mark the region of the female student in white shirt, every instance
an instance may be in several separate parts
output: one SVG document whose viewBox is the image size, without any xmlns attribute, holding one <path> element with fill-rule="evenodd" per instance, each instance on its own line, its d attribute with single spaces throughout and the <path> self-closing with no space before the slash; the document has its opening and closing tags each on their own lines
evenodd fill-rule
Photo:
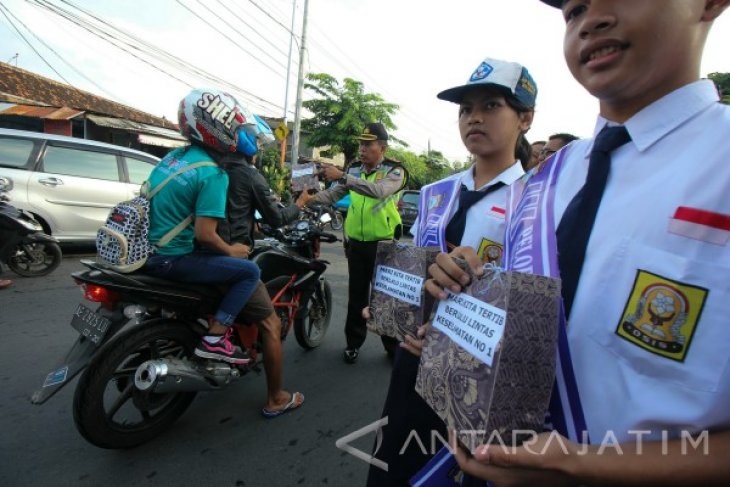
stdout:
<svg viewBox="0 0 730 487">
<path fill-rule="evenodd" d="M 418 218 L 412 227 L 415 244 L 421 246 L 439 246 L 444 252 L 456 246 L 472 246 L 485 262 L 500 263 L 503 247 L 507 187 L 523 175 L 522 163 L 529 160 L 532 150 L 524 135 L 532 124 L 537 91 L 536 85 L 526 68 L 516 63 L 487 58 L 473 71 L 467 83 L 441 92 L 437 98 L 459 104 L 458 118 L 460 134 L 464 145 L 474 157 L 474 164 L 466 170 L 422 188 Z M 407 336 L 396 354 L 388 393 L 383 412 L 388 421 L 382 430 L 382 441 L 373 456 L 388 464 L 388 472 L 372 465 L 368 477 L 368 487 L 407 486 L 409 478 L 419 471 L 435 453 L 431 448 L 433 431 L 447 438 L 444 424 L 414 390 L 421 350 L 421 337 Z"/>
</svg>

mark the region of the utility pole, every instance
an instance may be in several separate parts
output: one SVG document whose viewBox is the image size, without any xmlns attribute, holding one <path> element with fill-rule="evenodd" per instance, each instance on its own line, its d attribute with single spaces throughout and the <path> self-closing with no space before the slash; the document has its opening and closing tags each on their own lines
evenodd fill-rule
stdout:
<svg viewBox="0 0 730 487">
<path fill-rule="evenodd" d="M 299 147 L 302 101 L 302 96 L 304 77 L 304 59 L 306 47 L 306 32 L 309 0 L 304 0 L 303 21 L 301 40 L 297 90 L 297 94 L 295 110 L 295 117 L 294 128 L 292 136 L 292 164 L 298 163 L 299 153 Z"/>
<path fill-rule="evenodd" d="M 284 104 L 283 117 L 283 123 L 288 129 L 288 104 L 291 66 L 295 24 L 296 6 L 297 0 L 292 0 L 292 16 L 290 34 L 289 50 L 288 57 Z M 287 138 L 285 137 L 281 143 L 281 152 L 280 167 L 284 168 L 285 162 L 286 144 Z"/>
</svg>

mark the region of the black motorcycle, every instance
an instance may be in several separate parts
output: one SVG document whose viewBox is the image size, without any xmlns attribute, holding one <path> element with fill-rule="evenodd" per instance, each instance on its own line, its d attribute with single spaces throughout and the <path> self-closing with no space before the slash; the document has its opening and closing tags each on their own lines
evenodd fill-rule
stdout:
<svg viewBox="0 0 730 487">
<path fill-rule="evenodd" d="M 342 230 L 344 223 L 344 218 L 343 214 L 331 205 L 325 204 L 320 204 L 316 205 L 313 205 L 313 209 L 316 219 L 321 227 L 324 227 L 328 222 L 333 230 Z M 326 218 L 320 218 L 325 215 L 329 215 Z"/>
<path fill-rule="evenodd" d="M 41 225 L 30 213 L 16 208 L 9 203 L 10 200 L 6 192 L 6 186 L 0 180 L 0 265 L 5 264 L 16 274 L 27 277 L 43 276 L 49 274 L 60 265 L 62 258 L 62 252 L 57 240 L 53 237 L 45 233 Z"/>
<path fill-rule="evenodd" d="M 120 274 L 91 261 L 82 261 L 87 270 L 73 273 L 72 277 L 83 290 L 86 301 L 78 305 L 70 322 L 80 335 L 58 367 L 47 375 L 41 388 L 33 394 L 32 403 L 42 404 L 86 367 L 76 387 L 73 406 L 74 421 L 80 434 L 92 444 L 105 448 L 130 448 L 151 440 L 171 426 L 186 410 L 198 391 L 223 389 L 252 369 L 257 370 L 261 357 L 261 345 L 257 327 L 250 323 L 236 323 L 233 339 L 246 348 L 253 361 L 245 366 L 196 358 L 193 353 L 194 348 L 206 331 L 205 317 L 214 313 L 225 291 L 214 286 L 173 282 L 140 273 Z M 324 338 L 332 314 L 332 296 L 330 287 L 324 276 L 328 262 L 319 258 L 320 241 L 335 242 L 337 237 L 322 231 L 311 218 L 307 217 L 281 229 L 266 229 L 270 237 L 257 242 L 252 258 L 261 268 L 262 276 L 282 323 L 282 341 L 293 327 L 297 342 L 306 349 L 316 348 Z"/>
</svg>

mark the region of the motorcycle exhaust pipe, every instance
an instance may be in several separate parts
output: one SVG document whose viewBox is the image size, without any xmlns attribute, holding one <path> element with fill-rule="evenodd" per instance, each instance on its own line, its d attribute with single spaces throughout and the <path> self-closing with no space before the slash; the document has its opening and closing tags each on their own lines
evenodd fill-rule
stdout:
<svg viewBox="0 0 730 487">
<path fill-rule="evenodd" d="M 135 387 L 142 391 L 158 393 L 191 392 L 209 390 L 216 390 L 226 387 L 233 380 L 240 376 L 239 371 L 224 363 L 216 363 L 198 364 L 185 360 L 169 358 L 146 361 L 139 366 L 135 372 Z"/>
</svg>

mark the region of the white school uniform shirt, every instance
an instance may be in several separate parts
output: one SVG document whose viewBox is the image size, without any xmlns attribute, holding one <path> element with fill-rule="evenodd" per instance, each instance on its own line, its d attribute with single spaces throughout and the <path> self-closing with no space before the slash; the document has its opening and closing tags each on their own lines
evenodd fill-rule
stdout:
<svg viewBox="0 0 730 487">
<path fill-rule="evenodd" d="M 476 203 L 468 210 L 465 228 L 461 243 L 462 246 L 469 246 L 475 249 L 484 262 L 491 261 L 500 262 L 503 250 L 505 227 L 505 215 L 507 187 L 525 174 L 520 162 L 516 162 L 482 187 L 476 188 L 473 173 L 473 165 L 468 169 L 450 176 L 441 180 L 457 180 L 469 190 L 483 190 L 499 182 L 505 184 L 502 188 L 495 190 Z M 448 223 L 454 215 L 458 209 L 458 195 L 446 222 Z M 420 213 L 410 230 L 413 235 L 418 231 Z M 456 191 L 460 191 L 460 186 L 456 185 Z"/>
<path fill-rule="evenodd" d="M 695 439 L 701 430 L 730 429 L 730 195 L 730 107 L 719 104 L 717 92 L 711 81 L 702 80 L 680 88 L 642 110 L 625 123 L 632 140 L 612 153 L 611 170 L 589 243 L 568 327 L 568 338 L 578 386 L 592 443 L 600 443 L 611 431 L 619 441 L 636 440 L 635 430 L 652 431 L 643 440 L 679 437 L 687 430 Z M 574 141 L 567 156 L 556 187 L 555 219 L 558 223 L 568 204 L 585 181 L 593 139 Z M 609 122 L 599 116 L 594 135 Z"/>
</svg>

